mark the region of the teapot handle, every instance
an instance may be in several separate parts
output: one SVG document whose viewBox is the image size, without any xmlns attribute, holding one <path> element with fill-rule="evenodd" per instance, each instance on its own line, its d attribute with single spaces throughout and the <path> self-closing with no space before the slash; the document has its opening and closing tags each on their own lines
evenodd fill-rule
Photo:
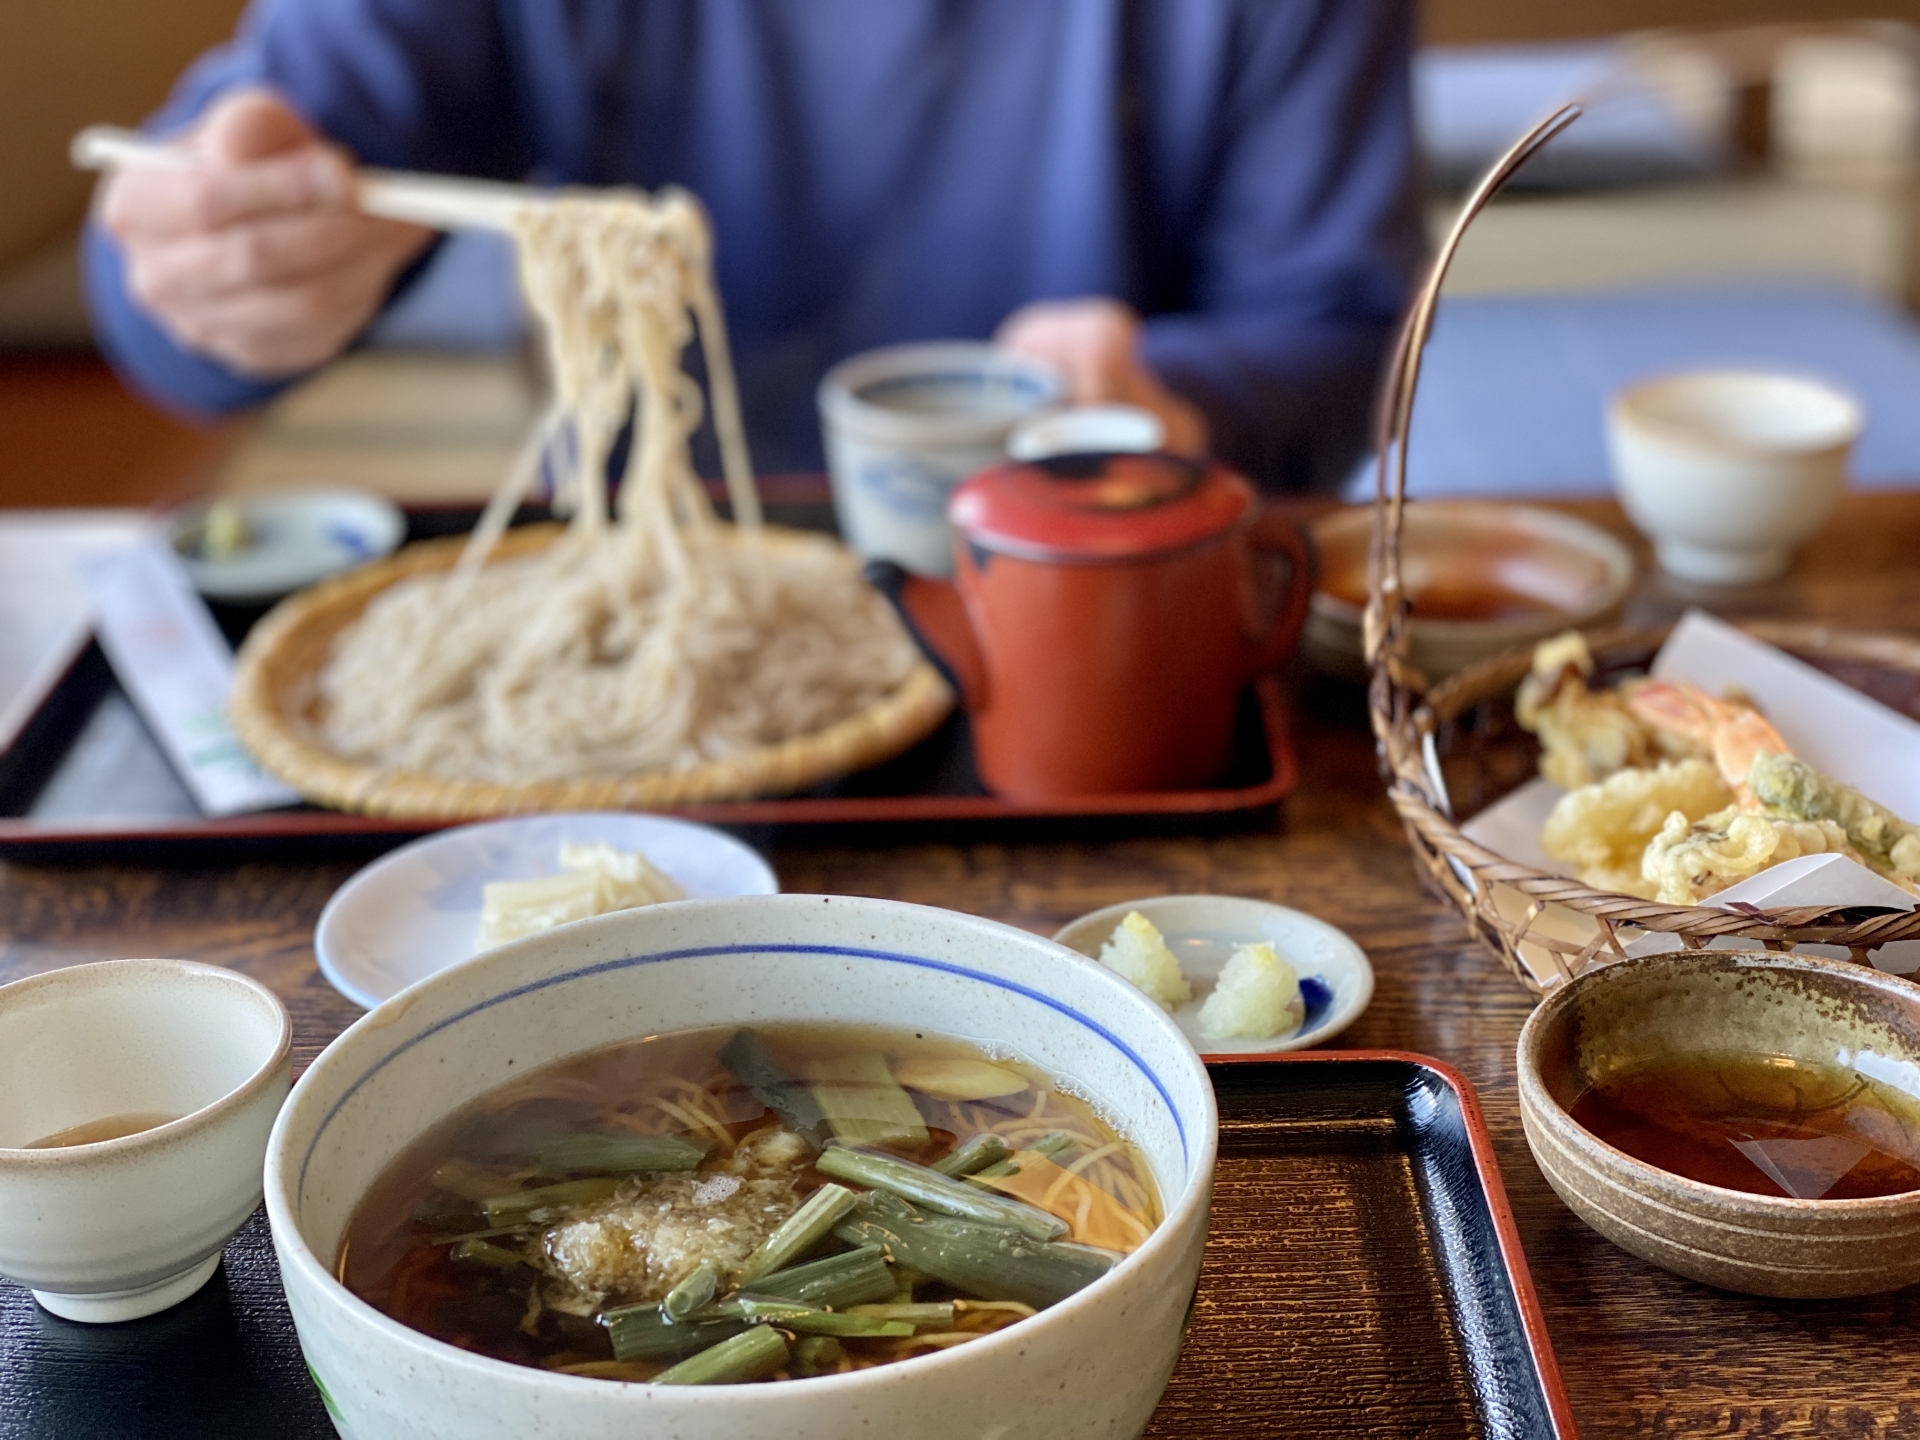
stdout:
<svg viewBox="0 0 1920 1440">
<path fill-rule="evenodd" d="M 1256 598 L 1249 636 L 1254 648 L 1250 668 L 1255 674 L 1276 667 L 1292 652 L 1306 621 L 1317 576 L 1317 559 L 1304 529 L 1272 505 L 1264 506 L 1248 531 L 1251 591 Z"/>
</svg>

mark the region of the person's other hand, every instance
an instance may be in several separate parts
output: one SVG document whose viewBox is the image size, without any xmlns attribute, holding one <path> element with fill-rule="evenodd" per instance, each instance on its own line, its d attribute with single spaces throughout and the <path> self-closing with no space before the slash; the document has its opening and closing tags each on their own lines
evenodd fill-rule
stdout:
<svg viewBox="0 0 1920 1440">
<path fill-rule="evenodd" d="M 190 168 L 126 167 L 104 181 L 98 199 L 98 219 L 124 250 L 128 291 L 182 345 L 256 378 L 278 378 L 313 367 L 337 355 L 376 314 L 398 273 L 432 239 L 430 230 L 360 214 L 352 205 L 354 176 L 351 158 L 325 142 L 272 92 L 252 89 L 232 92 L 213 104 L 191 130 L 176 138 L 198 161 Z"/>
<path fill-rule="evenodd" d="M 1054 364 L 1066 375 L 1069 401 L 1076 404 L 1126 403 L 1153 412 L 1165 427 L 1165 448 L 1178 454 L 1203 455 L 1209 448 L 1209 428 L 1202 411 L 1167 388 L 1139 355 L 1141 319 L 1131 307 L 1103 296 L 1060 301 L 1040 301 L 1022 307 L 1001 323 L 994 341 L 1012 352 Z"/>
</svg>

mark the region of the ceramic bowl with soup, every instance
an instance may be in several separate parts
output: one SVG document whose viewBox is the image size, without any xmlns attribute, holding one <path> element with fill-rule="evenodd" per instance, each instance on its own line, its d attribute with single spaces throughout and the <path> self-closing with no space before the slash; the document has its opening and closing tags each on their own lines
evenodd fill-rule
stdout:
<svg viewBox="0 0 1920 1440">
<path fill-rule="evenodd" d="M 1920 1278 L 1920 986 L 1862 965 L 1796 954 L 1707 950 L 1622 960 L 1592 969 L 1549 994 L 1523 1027 L 1518 1046 L 1519 1097 L 1526 1138 L 1547 1181 L 1575 1213 L 1623 1249 L 1674 1272 L 1731 1291 L 1794 1298 L 1844 1297 L 1894 1289 Z"/>
<path fill-rule="evenodd" d="M 1501 650 L 1605 619 L 1620 606 L 1635 571 L 1630 553 L 1616 537 L 1574 517 L 1538 508 L 1486 502 L 1424 501 L 1408 504 L 1403 521 L 1401 574 L 1411 601 L 1410 660 L 1433 681 Z M 1308 526 L 1319 559 L 1319 579 L 1302 639 L 1302 649 L 1322 670 L 1360 680 L 1367 674 L 1361 646 L 1362 618 L 1368 595 L 1367 562 L 1373 506 L 1335 510 Z"/>
<path fill-rule="evenodd" d="M 922 907 L 840 897 L 768 896 L 673 903 L 582 922 L 502 947 L 403 991 L 342 1035 L 303 1077 L 273 1138 L 267 1166 L 268 1211 L 300 1342 L 344 1435 L 520 1436 L 539 1426 L 573 1436 L 776 1434 L 806 1440 L 872 1429 L 951 1440 L 989 1434 L 1137 1435 L 1172 1371 L 1205 1237 L 1216 1119 L 1205 1069 L 1172 1022 L 1129 986 L 1061 946 L 987 921 Z"/>
</svg>

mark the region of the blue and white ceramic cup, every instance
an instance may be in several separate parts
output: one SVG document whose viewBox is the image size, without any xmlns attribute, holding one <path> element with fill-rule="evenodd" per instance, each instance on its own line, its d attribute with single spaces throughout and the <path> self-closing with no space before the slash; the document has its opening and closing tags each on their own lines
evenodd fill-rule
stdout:
<svg viewBox="0 0 1920 1440">
<path fill-rule="evenodd" d="M 838 523 L 844 538 L 865 557 L 889 559 L 922 574 L 945 576 L 952 572 L 952 532 L 946 517 L 948 497 L 963 480 L 1003 458 L 1008 435 L 1019 423 L 1060 405 L 1065 381 L 1054 367 L 1007 353 L 985 342 L 955 341 L 902 345 L 866 352 L 841 362 L 822 379 L 817 395 Z"/>
</svg>

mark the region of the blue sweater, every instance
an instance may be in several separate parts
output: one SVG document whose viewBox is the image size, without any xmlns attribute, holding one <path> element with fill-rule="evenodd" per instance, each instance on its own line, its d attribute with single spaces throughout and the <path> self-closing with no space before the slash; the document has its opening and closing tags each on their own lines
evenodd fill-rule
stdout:
<svg viewBox="0 0 1920 1440">
<path fill-rule="evenodd" d="M 1014 308 L 1036 298 L 1113 295 L 1148 315 L 1147 358 L 1166 381 L 1208 413 L 1219 453 L 1271 486 L 1327 486 L 1354 456 L 1381 352 L 1421 249 L 1407 75 L 1410 24 L 1405 0 L 255 0 L 235 39 L 190 69 L 152 128 L 181 126 L 221 90 L 266 82 L 366 164 L 580 184 L 684 185 L 701 196 L 715 219 L 718 269 L 760 469 L 819 468 L 813 385 L 834 360 L 875 345 L 920 338 L 986 336 Z M 113 242 L 91 230 L 84 255 L 97 332 L 108 355 L 134 385 L 175 410 L 212 414 L 260 402 L 276 390 L 181 349 L 128 299 Z"/>
</svg>

